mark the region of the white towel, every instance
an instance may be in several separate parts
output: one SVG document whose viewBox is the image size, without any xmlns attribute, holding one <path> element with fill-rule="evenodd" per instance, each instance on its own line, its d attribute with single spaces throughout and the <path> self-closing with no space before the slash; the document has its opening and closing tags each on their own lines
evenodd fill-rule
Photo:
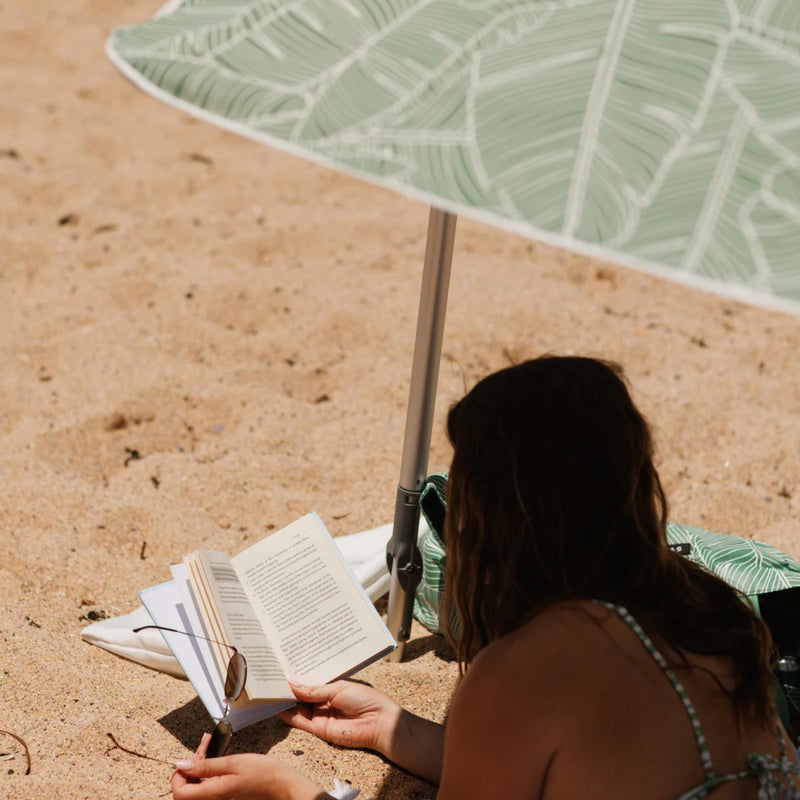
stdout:
<svg viewBox="0 0 800 800">
<path fill-rule="evenodd" d="M 153 621 L 145 608 L 141 606 L 132 613 L 95 622 L 82 629 L 81 638 L 85 641 L 105 649 L 117 655 L 157 670 L 179 677 L 185 678 L 185 673 L 175 658 L 160 632 L 156 630 L 148 630 L 133 634 L 133 629 L 146 625 L 152 625 Z"/>
</svg>

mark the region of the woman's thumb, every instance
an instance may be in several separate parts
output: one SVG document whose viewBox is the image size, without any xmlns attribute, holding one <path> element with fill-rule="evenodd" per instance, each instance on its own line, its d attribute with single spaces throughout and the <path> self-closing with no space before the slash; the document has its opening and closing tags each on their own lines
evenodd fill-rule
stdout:
<svg viewBox="0 0 800 800">
<path fill-rule="evenodd" d="M 309 686 L 289 681 L 291 689 L 294 693 L 296 698 L 302 702 L 315 703 L 325 702 L 331 699 L 338 691 L 333 684 L 318 686 Z"/>
</svg>

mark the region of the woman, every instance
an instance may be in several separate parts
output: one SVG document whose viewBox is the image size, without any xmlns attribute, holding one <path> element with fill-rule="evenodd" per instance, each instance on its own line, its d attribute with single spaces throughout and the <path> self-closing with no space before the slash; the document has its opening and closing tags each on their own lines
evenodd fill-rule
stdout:
<svg viewBox="0 0 800 800">
<path fill-rule="evenodd" d="M 547 356 L 509 368 L 485 378 L 449 412 L 448 431 L 454 450 L 448 486 L 446 592 L 443 611 L 463 675 L 445 727 L 410 714 L 377 690 L 344 681 L 322 687 L 294 687 L 301 704 L 282 715 L 286 722 L 336 744 L 374 749 L 405 769 L 439 785 L 439 800 L 559 798 L 701 798 L 712 792 L 715 800 L 800 796 L 797 757 L 775 714 L 771 674 L 772 644 L 766 626 L 728 585 L 667 548 L 666 501 L 654 464 L 649 428 L 632 401 L 618 367 L 592 359 Z M 174 799 L 209 798 L 324 798 L 322 789 L 270 756 L 239 755 L 184 763 L 173 779 Z"/>
</svg>

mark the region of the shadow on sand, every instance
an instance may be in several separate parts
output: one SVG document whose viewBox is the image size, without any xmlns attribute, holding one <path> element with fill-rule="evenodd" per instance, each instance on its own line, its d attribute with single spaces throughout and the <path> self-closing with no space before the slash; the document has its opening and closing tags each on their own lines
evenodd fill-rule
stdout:
<svg viewBox="0 0 800 800">
<path fill-rule="evenodd" d="M 158 722 L 189 750 L 194 751 L 200 742 L 204 732 L 210 732 L 214 724 L 200 699 L 196 697 L 191 701 L 161 717 Z M 290 729 L 278 718 L 274 717 L 256 723 L 234 734 L 231 753 L 256 752 L 266 752 L 285 738 Z"/>
</svg>

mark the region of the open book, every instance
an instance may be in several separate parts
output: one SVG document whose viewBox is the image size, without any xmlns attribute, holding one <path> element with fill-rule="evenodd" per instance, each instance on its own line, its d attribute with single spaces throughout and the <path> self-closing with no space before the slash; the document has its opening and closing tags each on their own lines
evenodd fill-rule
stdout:
<svg viewBox="0 0 800 800">
<path fill-rule="evenodd" d="M 186 557 L 184 564 L 172 567 L 174 581 L 139 593 L 156 624 L 173 627 L 235 646 L 247 660 L 247 679 L 243 697 L 236 702 L 229 721 L 237 729 L 295 703 L 287 678 L 303 684 L 319 684 L 345 677 L 392 651 L 397 644 L 338 550 L 318 514 L 309 514 L 232 557 L 218 551 L 198 550 Z M 224 679 L 231 648 L 167 632 L 163 634 L 212 716 L 221 715 Z"/>
</svg>

